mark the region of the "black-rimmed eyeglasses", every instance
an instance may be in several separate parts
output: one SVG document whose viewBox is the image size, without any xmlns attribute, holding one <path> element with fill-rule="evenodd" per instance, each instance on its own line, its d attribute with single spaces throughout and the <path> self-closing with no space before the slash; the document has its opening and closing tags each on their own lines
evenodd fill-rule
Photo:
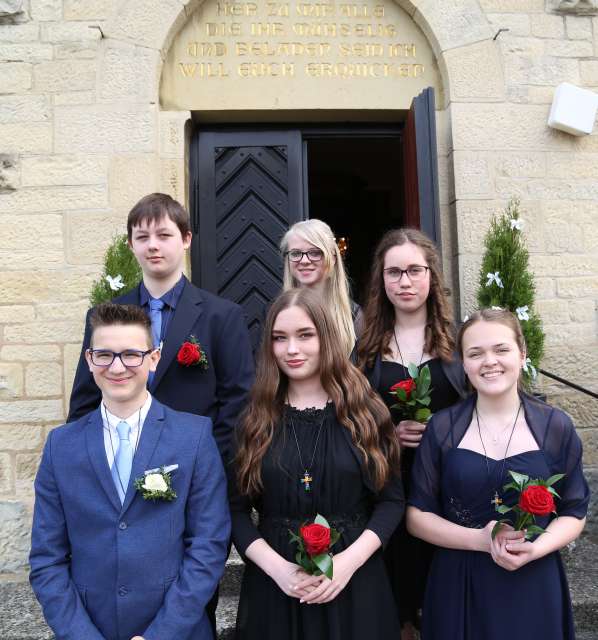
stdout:
<svg viewBox="0 0 598 640">
<path fill-rule="evenodd" d="M 102 367 L 107 367 L 111 366 L 116 358 L 119 358 L 124 367 L 133 368 L 141 366 L 145 356 L 153 352 L 154 349 L 144 351 L 129 349 L 119 352 L 114 352 L 110 350 L 100 349 L 88 349 L 92 362 L 95 366 Z"/>
<path fill-rule="evenodd" d="M 308 260 L 311 262 L 316 262 L 320 261 L 323 257 L 323 251 L 319 249 L 311 249 L 305 252 L 297 249 L 293 250 L 286 251 L 284 255 L 292 262 L 300 262 L 303 258 L 303 256 L 307 256 Z"/>
<path fill-rule="evenodd" d="M 399 282 L 405 273 L 413 283 L 422 280 L 425 276 L 429 268 L 428 266 L 418 265 L 410 265 L 407 269 L 403 269 L 396 267 L 390 267 L 383 270 L 385 280 L 391 283 Z"/>
</svg>

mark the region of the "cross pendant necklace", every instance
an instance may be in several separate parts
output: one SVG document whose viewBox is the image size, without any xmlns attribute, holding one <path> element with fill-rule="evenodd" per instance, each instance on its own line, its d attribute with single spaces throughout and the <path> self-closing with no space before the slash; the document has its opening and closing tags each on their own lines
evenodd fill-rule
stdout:
<svg viewBox="0 0 598 640">
<path fill-rule="evenodd" d="M 497 490 L 495 490 L 494 497 L 490 502 L 491 504 L 495 506 L 495 508 L 503 503 L 503 501 L 499 496 Z"/>
<path fill-rule="evenodd" d="M 303 461 L 297 435 L 290 411 L 288 415 L 289 420 L 293 433 L 301 467 L 304 468 L 304 472 L 299 480 L 302 485 L 305 492 L 310 492 L 312 488 L 313 477 L 310 471 L 313 467 L 315 456 L 319 441 L 320 435 L 326 414 L 327 399 L 326 404 L 322 410 L 323 414 L 319 425 L 315 443 L 309 466 L 305 465 Z M 287 397 L 287 403 L 290 409 L 292 408 Z"/>
</svg>

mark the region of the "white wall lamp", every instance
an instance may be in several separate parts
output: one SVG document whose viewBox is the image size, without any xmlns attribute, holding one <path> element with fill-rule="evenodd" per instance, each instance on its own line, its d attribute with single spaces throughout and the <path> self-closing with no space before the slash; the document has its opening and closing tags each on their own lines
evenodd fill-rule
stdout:
<svg viewBox="0 0 598 640">
<path fill-rule="evenodd" d="M 598 107 L 598 94 L 586 89 L 583 89 L 568 83 L 562 83 L 556 88 L 548 121 L 548 126 L 576 136 L 588 135 L 592 133 Z"/>
</svg>

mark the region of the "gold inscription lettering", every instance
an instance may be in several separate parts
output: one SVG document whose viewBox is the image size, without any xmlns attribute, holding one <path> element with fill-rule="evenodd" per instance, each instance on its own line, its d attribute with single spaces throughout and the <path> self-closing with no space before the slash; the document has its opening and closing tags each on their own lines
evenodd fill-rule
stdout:
<svg viewBox="0 0 598 640">
<path fill-rule="evenodd" d="M 187 54 L 192 57 L 221 56 L 226 55 L 227 49 L 225 43 L 221 42 L 189 42 L 187 46 Z"/>
<path fill-rule="evenodd" d="M 388 45 L 388 55 L 391 57 L 416 57 L 416 45 L 412 43 L 408 44 L 397 43 L 397 44 Z"/>
<path fill-rule="evenodd" d="M 239 65 L 237 70 L 239 76 L 246 78 L 249 77 L 279 77 L 277 76 L 291 77 L 295 75 L 295 67 L 294 63 L 264 63 L 246 62 Z"/>
<path fill-rule="evenodd" d="M 206 33 L 209 36 L 242 36 L 242 23 L 209 23 L 205 23 Z"/>
<path fill-rule="evenodd" d="M 217 16 L 257 16 L 257 4 L 252 2 L 243 3 L 231 2 L 233 3 L 223 2 L 217 2 Z"/>
<path fill-rule="evenodd" d="M 333 4 L 317 3 L 297 3 L 296 10 L 297 15 L 304 17 L 329 17 L 334 16 L 335 8 Z"/>
<path fill-rule="evenodd" d="M 250 29 L 251 35 L 264 36 L 280 36 L 284 35 L 284 25 L 281 23 L 273 22 L 271 23 L 251 23 Z"/>
<path fill-rule="evenodd" d="M 188 77 L 208 78 L 215 77 L 228 77 L 228 72 L 222 63 L 205 63 L 179 63 L 179 67 L 183 76 Z"/>
<path fill-rule="evenodd" d="M 268 17 L 289 17 L 290 14 L 289 5 L 288 3 L 274 3 L 268 2 L 266 4 Z"/>
</svg>

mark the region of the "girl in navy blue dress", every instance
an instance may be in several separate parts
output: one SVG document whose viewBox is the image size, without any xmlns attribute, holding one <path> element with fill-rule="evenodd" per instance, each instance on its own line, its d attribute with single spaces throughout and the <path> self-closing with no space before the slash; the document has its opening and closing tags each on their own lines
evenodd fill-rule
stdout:
<svg viewBox="0 0 598 640">
<path fill-rule="evenodd" d="M 518 390 L 519 376 L 527 354 L 519 322 L 510 311 L 482 309 L 465 322 L 457 336 L 466 374 L 477 393 L 468 399 L 433 416 L 422 439 L 414 465 L 406 526 L 413 534 L 437 546 L 427 584 L 423 610 L 422 640 L 530 640 L 572 640 L 575 636 L 569 592 L 559 550 L 578 537 L 583 529 L 590 494 L 582 470 L 582 444 L 568 415 Z M 561 498 L 555 501 L 559 517 L 537 517 L 537 523 L 548 531 L 531 541 L 505 524 L 493 541 L 490 535 L 498 515 L 494 507 L 499 500 L 512 507 L 518 498 L 513 491 L 502 491 L 511 470 L 544 480 L 555 474 L 566 474 L 554 487 Z"/>
</svg>

